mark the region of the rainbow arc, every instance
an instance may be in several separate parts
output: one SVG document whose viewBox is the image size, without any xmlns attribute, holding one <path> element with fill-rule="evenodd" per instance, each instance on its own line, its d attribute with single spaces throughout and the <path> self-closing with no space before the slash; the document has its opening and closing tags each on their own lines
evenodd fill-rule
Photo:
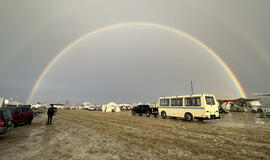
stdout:
<svg viewBox="0 0 270 160">
<path fill-rule="evenodd" d="M 246 98 L 246 94 L 242 86 L 239 81 L 235 75 L 226 63 L 221 58 L 221 57 L 205 44 L 196 38 L 185 32 L 175 28 L 168 26 L 160 24 L 155 23 L 143 22 L 129 22 L 125 23 L 121 23 L 110 25 L 103 27 L 97 29 L 83 35 L 72 42 L 58 53 L 43 70 L 38 78 L 35 83 L 26 101 L 26 103 L 30 103 L 31 100 L 42 80 L 57 61 L 66 54 L 68 50 L 69 50 L 81 42 L 89 37 L 101 32 L 108 30 L 114 29 L 115 28 L 131 26 L 137 26 L 154 27 L 163 29 L 177 34 L 185 37 L 191 40 L 203 48 L 216 59 L 219 63 L 225 70 L 230 77 L 234 84 L 238 90 L 238 91 L 243 98 Z"/>
</svg>

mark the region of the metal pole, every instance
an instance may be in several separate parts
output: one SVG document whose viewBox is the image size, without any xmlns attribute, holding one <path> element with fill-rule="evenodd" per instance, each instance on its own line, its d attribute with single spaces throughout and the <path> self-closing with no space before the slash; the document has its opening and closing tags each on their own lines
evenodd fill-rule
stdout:
<svg viewBox="0 0 270 160">
<path fill-rule="evenodd" d="M 193 84 L 191 79 L 191 95 L 193 95 Z"/>
</svg>

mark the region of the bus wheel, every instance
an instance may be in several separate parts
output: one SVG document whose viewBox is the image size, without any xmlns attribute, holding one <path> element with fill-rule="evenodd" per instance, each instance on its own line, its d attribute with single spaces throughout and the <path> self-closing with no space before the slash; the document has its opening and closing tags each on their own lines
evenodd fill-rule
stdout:
<svg viewBox="0 0 270 160">
<path fill-rule="evenodd" d="M 193 119 L 193 117 L 191 113 L 185 113 L 185 117 L 184 115 L 186 121 L 192 121 Z"/>
<path fill-rule="evenodd" d="M 166 112 L 164 110 L 161 114 L 161 117 L 164 119 L 168 118 L 166 116 Z"/>
<path fill-rule="evenodd" d="M 147 117 L 150 117 L 150 111 L 147 111 L 146 114 Z"/>
</svg>

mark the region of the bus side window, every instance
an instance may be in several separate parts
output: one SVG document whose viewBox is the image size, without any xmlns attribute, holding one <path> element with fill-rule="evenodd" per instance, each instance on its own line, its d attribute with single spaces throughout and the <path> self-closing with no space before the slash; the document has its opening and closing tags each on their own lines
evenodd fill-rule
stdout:
<svg viewBox="0 0 270 160">
<path fill-rule="evenodd" d="M 192 106 L 192 98 L 185 98 L 185 106 Z"/>
<path fill-rule="evenodd" d="M 195 97 L 191 98 L 185 98 L 185 106 L 201 106 L 201 102 L 200 97 Z"/>
<path fill-rule="evenodd" d="M 176 105 L 179 106 L 183 106 L 183 98 L 177 98 L 176 101 Z"/>
<path fill-rule="evenodd" d="M 164 106 L 169 106 L 169 99 L 164 99 Z"/>
<path fill-rule="evenodd" d="M 193 99 L 192 97 L 192 102 L 193 106 L 201 106 L 201 101 L 200 97 L 194 97 Z"/>
<path fill-rule="evenodd" d="M 215 105 L 215 101 L 213 97 L 209 96 L 207 96 L 205 97 L 206 101 L 206 104 L 209 105 Z"/>
<path fill-rule="evenodd" d="M 177 99 L 176 98 L 172 98 L 171 101 L 171 106 L 177 106 Z"/>
<path fill-rule="evenodd" d="M 183 98 L 172 98 L 171 101 L 171 106 L 183 106 Z"/>
<path fill-rule="evenodd" d="M 160 106 L 169 106 L 169 99 L 160 99 Z"/>
<path fill-rule="evenodd" d="M 160 99 L 160 106 L 164 106 L 164 99 Z"/>
</svg>

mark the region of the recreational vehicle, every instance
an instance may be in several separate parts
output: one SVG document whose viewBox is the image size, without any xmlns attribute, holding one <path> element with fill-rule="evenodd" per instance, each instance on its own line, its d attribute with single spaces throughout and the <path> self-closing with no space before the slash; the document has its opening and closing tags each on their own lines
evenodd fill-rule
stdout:
<svg viewBox="0 0 270 160">
<path fill-rule="evenodd" d="M 218 104 L 216 100 L 214 95 L 210 94 L 195 94 L 197 95 L 176 96 L 167 97 L 163 97 L 159 98 L 158 106 L 159 110 L 159 113 L 164 120 L 167 117 L 174 117 L 183 118 L 188 121 L 192 121 L 193 119 L 204 120 L 216 119 L 220 119 Z"/>
</svg>

